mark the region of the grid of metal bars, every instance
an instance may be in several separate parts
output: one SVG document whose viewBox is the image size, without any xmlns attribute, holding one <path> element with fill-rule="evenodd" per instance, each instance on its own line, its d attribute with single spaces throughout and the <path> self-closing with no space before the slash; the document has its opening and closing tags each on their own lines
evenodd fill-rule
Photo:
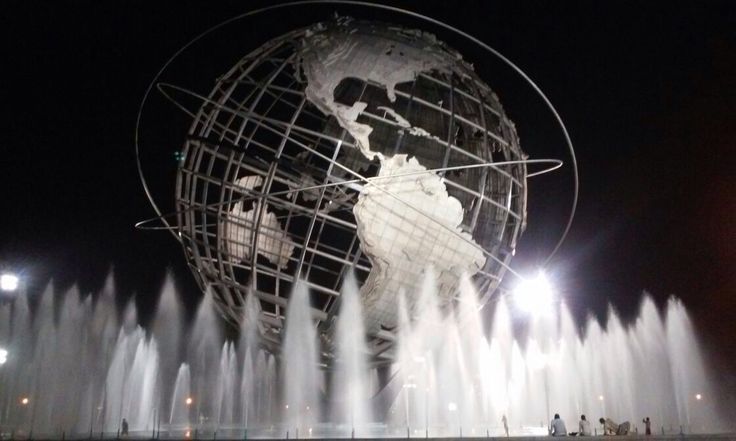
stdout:
<svg viewBox="0 0 736 441">
<path fill-rule="evenodd" d="M 277 350 L 291 286 L 300 277 L 310 286 L 314 316 L 321 331 L 327 333 L 339 302 L 339 289 L 346 272 L 352 269 L 361 283 L 371 271 L 371 261 L 361 250 L 352 209 L 363 186 L 348 169 L 368 178 L 376 175 L 378 167 L 359 153 L 354 140 L 331 116 L 325 116 L 304 97 L 305 84 L 298 73 L 298 46 L 307 29 L 301 29 L 273 40 L 243 58 L 219 80 L 207 97 L 188 92 L 201 100 L 185 142 L 177 180 L 176 197 L 179 231 L 191 267 L 201 286 L 211 290 L 220 313 L 235 324 L 240 320 L 248 292 L 260 299 L 262 332 L 265 344 Z M 506 117 L 498 99 L 467 65 L 458 61 L 451 72 L 424 72 L 411 82 L 397 85 L 394 107 L 419 126 L 429 128 L 436 139 L 408 135 L 387 113 L 376 108 L 386 101 L 383 85 L 353 78 L 343 81 L 335 92 L 336 101 L 372 103 L 357 121 L 372 125 L 371 147 L 386 154 L 407 153 L 429 169 L 491 164 L 487 167 L 440 171 L 449 194 L 460 201 L 464 209 L 462 228 L 487 252 L 486 264 L 473 279 L 486 300 L 498 286 L 526 220 L 526 165 L 522 162 L 497 165 L 493 163 L 525 160 L 514 126 Z M 256 248 L 261 235 L 292 249 L 286 266 L 275 264 Z M 379 358 L 394 339 L 390 330 L 379 330 L 370 336 L 374 355 Z M 235 242 L 225 232 L 229 227 L 251 230 L 249 243 Z M 275 214 L 286 238 L 262 224 L 268 212 Z M 243 176 L 260 176 L 262 184 L 249 189 L 237 183 Z M 252 211 L 252 219 L 230 215 L 236 203 Z"/>
</svg>

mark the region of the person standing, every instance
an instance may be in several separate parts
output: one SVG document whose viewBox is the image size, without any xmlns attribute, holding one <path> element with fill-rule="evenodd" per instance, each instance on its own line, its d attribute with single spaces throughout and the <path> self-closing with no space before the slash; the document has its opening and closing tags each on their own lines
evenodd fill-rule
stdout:
<svg viewBox="0 0 736 441">
<path fill-rule="evenodd" d="M 559 414 L 555 414 L 553 419 L 550 424 L 550 436 L 567 436 L 567 432 L 564 421 L 560 418 Z"/>
<path fill-rule="evenodd" d="M 645 424 L 645 435 L 649 436 L 650 434 L 651 436 L 651 422 L 649 417 L 648 416 L 643 419 L 643 423 Z"/>
<path fill-rule="evenodd" d="M 121 430 L 121 435 L 127 437 L 128 435 L 129 429 L 129 425 L 126 419 L 124 418 L 122 419 Z"/>
<path fill-rule="evenodd" d="M 509 437 L 508 422 L 507 418 L 505 414 L 503 414 L 502 417 L 502 422 L 506 437 Z"/>
<path fill-rule="evenodd" d="M 589 436 L 593 433 L 591 433 L 590 424 L 585 415 L 581 415 L 579 423 L 579 430 L 578 435 L 581 436 Z"/>
</svg>

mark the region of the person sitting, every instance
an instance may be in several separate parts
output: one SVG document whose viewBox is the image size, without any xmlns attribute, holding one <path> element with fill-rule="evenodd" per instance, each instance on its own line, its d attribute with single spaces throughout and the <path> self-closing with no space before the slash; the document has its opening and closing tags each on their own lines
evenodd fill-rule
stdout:
<svg viewBox="0 0 736 441">
<path fill-rule="evenodd" d="M 550 436 L 567 436 L 567 433 L 564 421 L 560 418 L 559 414 L 555 414 L 553 419 L 550 424 Z"/>
<path fill-rule="evenodd" d="M 626 421 L 620 424 L 615 423 L 612 419 L 600 417 L 599 421 L 603 426 L 603 435 L 628 435 L 630 428 L 630 422 Z"/>
<path fill-rule="evenodd" d="M 579 430 L 578 435 L 581 436 L 588 436 L 592 435 L 589 421 L 587 420 L 585 415 L 581 415 L 579 423 Z"/>
<path fill-rule="evenodd" d="M 603 426 L 603 434 L 606 435 L 615 435 L 618 428 L 618 424 L 616 424 L 613 420 L 609 418 L 605 418 L 601 417 L 599 421 Z"/>
</svg>

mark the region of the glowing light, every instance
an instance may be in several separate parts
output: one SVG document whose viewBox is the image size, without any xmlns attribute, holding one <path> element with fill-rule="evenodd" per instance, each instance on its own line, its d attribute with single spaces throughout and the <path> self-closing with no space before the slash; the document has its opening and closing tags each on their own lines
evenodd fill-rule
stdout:
<svg viewBox="0 0 736 441">
<path fill-rule="evenodd" d="M 188 406 L 192 404 L 193 402 L 193 398 L 189 397 L 187 397 L 185 401 L 186 405 Z"/>
<path fill-rule="evenodd" d="M 451 403 L 448 403 L 448 410 L 451 412 L 453 412 L 457 410 L 457 404 L 453 402 L 449 402 Z"/>
<path fill-rule="evenodd" d="M 538 316 L 550 312 L 552 302 L 554 301 L 554 292 L 551 285 L 544 274 L 541 270 L 535 278 L 522 281 L 515 289 L 513 293 L 514 299 L 517 306 L 524 311 L 535 316 Z"/>
<path fill-rule="evenodd" d="M 700 400 L 702 399 L 702 395 L 699 393 L 695 395 L 696 400 Z"/>
<path fill-rule="evenodd" d="M 0 275 L 0 290 L 10 292 L 17 290 L 19 283 L 19 278 L 13 274 L 8 273 Z"/>
<path fill-rule="evenodd" d="M 599 395 L 598 399 L 601 401 L 605 400 L 604 399 L 604 396 L 603 395 Z"/>
<path fill-rule="evenodd" d="M 27 397 L 23 397 L 21 400 L 21 404 L 23 405 L 27 405 L 29 403 L 29 399 Z"/>
<path fill-rule="evenodd" d="M 192 437 L 191 436 L 191 434 L 190 430 L 187 430 L 185 433 L 185 437 L 188 438 Z"/>
<path fill-rule="evenodd" d="M 8 351 L 2 348 L 0 348 L 0 365 L 5 364 L 7 360 L 8 352 Z"/>
<path fill-rule="evenodd" d="M 287 403 L 285 406 L 285 409 L 289 409 L 289 405 Z"/>
</svg>

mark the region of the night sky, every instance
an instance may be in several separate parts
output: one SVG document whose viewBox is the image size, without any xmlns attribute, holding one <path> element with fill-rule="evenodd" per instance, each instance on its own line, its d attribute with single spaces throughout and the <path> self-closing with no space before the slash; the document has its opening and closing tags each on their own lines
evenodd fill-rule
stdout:
<svg viewBox="0 0 736 441">
<path fill-rule="evenodd" d="M 578 213 L 567 241 L 548 268 L 561 292 L 579 318 L 589 311 L 604 318 L 609 301 L 628 320 L 635 314 L 643 290 L 648 290 L 661 306 L 671 294 L 681 297 L 690 311 L 712 365 L 724 373 L 736 370 L 736 2 L 476 2 L 403 2 L 395 4 L 446 21 L 493 46 L 525 70 L 547 94 L 566 122 L 578 155 L 581 185 Z M 122 302 L 137 292 L 139 306 L 150 310 L 167 267 L 172 269 L 186 298 L 193 304 L 199 294 L 178 245 L 167 233 L 135 230 L 134 223 L 153 216 L 136 173 L 133 140 L 138 106 L 149 82 L 167 59 L 187 41 L 214 24 L 267 3 L 261 2 L 89 2 L 5 2 L 0 24 L 3 63 L 0 69 L 0 181 L 2 208 L 0 219 L 0 267 L 21 272 L 33 296 L 52 278 L 60 289 L 78 282 L 83 292 L 96 291 L 113 265 Z M 534 157 L 557 157 L 569 163 L 559 131 L 535 94 L 507 69 L 465 41 L 409 18 L 363 8 L 331 5 L 267 14 L 231 29 L 229 44 L 194 53 L 170 78 L 207 93 L 217 75 L 263 41 L 288 30 L 330 17 L 334 11 L 360 18 L 397 22 L 430 30 L 464 54 L 498 94 L 519 131 L 523 148 Z M 567 171 L 530 181 L 529 229 L 521 242 L 513 267 L 527 272 L 542 262 L 563 227 L 571 196 L 571 174 Z M 173 201 L 174 154 L 183 141 L 188 122 L 173 106 L 153 105 L 144 116 L 145 166 L 166 207 Z M 736 378 L 725 374 L 729 390 L 736 391 Z"/>
</svg>

